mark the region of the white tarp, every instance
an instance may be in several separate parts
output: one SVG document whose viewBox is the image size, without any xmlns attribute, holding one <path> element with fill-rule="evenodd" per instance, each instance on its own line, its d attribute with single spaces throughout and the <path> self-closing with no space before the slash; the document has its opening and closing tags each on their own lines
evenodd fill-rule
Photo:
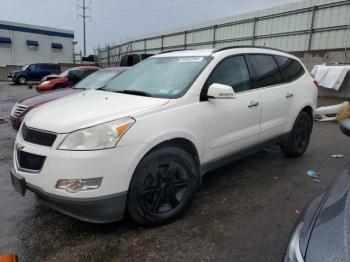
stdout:
<svg viewBox="0 0 350 262">
<path fill-rule="evenodd" d="M 325 88 L 333 89 L 339 91 L 340 87 L 342 84 L 346 75 L 350 70 L 350 66 L 335 66 L 319 65 L 315 65 L 311 73 L 318 82 L 320 86 L 324 87 Z"/>
</svg>

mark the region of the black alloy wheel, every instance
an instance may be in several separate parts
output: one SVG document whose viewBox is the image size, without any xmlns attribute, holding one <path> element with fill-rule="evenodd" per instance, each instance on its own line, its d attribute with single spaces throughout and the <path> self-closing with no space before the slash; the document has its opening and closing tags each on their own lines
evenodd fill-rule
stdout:
<svg viewBox="0 0 350 262">
<path fill-rule="evenodd" d="M 140 205 L 144 211 L 155 214 L 161 214 L 169 212 L 173 210 L 177 207 L 184 197 L 185 192 L 188 186 L 188 176 L 184 168 L 174 161 L 167 162 L 169 163 L 156 164 L 149 170 L 143 185 L 139 190 L 138 194 Z"/>
<path fill-rule="evenodd" d="M 152 152 L 145 156 L 141 161 L 135 171 L 131 181 L 128 193 L 127 208 L 129 215 L 138 223 L 147 226 L 156 226 L 171 222 L 173 220 L 183 212 L 190 202 L 199 184 L 199 171 L 197 163 L 191 155 L 185 151 L 179 148 L 165 147 Z"/>
<path fill-rule="evenodd" d="M 283 144 L 281 146 L 282 151 L 286 156 L 291 157 L 298 157 L 302 155 L 306 150 L 308 146 L 310 140 L 312 129 L 312 120 L 308 113 L 302 110 L 298 116 L 293 126 L 293 128 L 289 136 L 287 141 Z"/>
</svg>

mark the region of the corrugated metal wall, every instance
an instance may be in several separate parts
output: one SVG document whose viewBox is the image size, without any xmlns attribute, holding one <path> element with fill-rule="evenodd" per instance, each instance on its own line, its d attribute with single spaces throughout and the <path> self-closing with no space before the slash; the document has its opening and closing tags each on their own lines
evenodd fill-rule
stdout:
<svg viewBox="0 0 350 262">
<path fill-rule="evenodd" d="M 126 42 L 97 49 L 95 52 L 98 56 L 99 62 L 106 65 L 113 65 L 119 62 L 121 56 L 128 53 L 155 53 L 163 51 L 175 49 L 198 48 L 215 48 L 233 45 L 247 45 L 264 46 L 276 48 L 291 52 L 330 49 L 336 49 L 350 47 L 350 1 L 310 0 L 299 2 L 226 18 L 210 22 L 192 26 L 179 30 L 170 31 L 149 35 Z"/>
</svg>

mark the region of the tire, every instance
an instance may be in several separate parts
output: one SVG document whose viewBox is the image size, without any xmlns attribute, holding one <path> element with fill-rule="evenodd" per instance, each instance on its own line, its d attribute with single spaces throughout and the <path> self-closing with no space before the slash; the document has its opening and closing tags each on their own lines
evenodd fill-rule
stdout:
<svg viewBox="0 0 350 262">
<path fill-rule="evenodd" d="M 25 85 L 27 82 L 27 77 L 22 75 L 17 77 L 17 81 L 15 81 L 21 85 Z"/>
<path fill-rule="evenodd" d="M 173 147 L 165 147 L 152 152 L 145 156 L 138 165 L 132 177 L 128 192 L 127 203 L 127 211 L 131 218 L 140 225 L 153 227 L 169 223 L 182 214 L 193 198 L 199 184 L 199 168 L 192 156 L 182 149 Z"/>
<path fill-rule="evenodd" d="M 302 110 L 299 114 L 294 124 L 291 132 L 286 142 L 281 145 L 281 149 L 285 156 L 290 157 L 299 157 L 303 155 L 307 148 L 309 143 L 312 130 L 312 120 L 308 113 Z"/>
</svg>

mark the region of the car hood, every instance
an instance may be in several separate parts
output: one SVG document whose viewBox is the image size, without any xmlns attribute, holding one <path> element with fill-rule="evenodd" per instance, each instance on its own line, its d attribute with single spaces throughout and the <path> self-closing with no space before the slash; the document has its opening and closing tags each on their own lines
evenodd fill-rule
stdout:
<svg viewBox="0 0 350 262">
<path fill-rule="evenodd" d="M 341 175 L 331 188 L 327 194 L 319 214 L 317 218 L 310 237 L 306 253 L 306 262 L 321 261 L 350 261 L 350 193 L 349 195 L 350 187 L 350 169 L 346 169 Z"/>
<path fill-rule="evenodd" d="M 63 89 L 46 92 L 45 93 L 33 96 L 21 101 L 20 104 L 24 105 L 28 107 L 35 107 L 47 102 L 66 96 L 72 94 L 82 91 L 83 90 L 70 88 L 67 88 Z"/>
<path fill-rule="evenodd" d="M 43 77 L 41 81 L 44 82 L 45 81 L 49 81 L 55 79 L 60 78 L 62 77 L 56 74 L 50 74 L 52 75 L 48 75 L 44 77 Z"/>
<path fill-rule="evenodd" d="M 14 74 L 19 73 L 25 71 L 23 70 L 15 70 L 10 72 L 12 73 L 10 74 Z"/>
<path fill-rule="evenodd" d="M 95 90 L 87 90 L 51 102 L 43 105 L 30 111 L 24 120 L 27 126 L 39 129 L 60 133 L 67 133 L 79 129 L 95 125 L 127 116 L 134 116 L 135 114 L 150 110 L 168 103 L 169 99 L 156 98 L 117 93 Z"/>
</svg>

